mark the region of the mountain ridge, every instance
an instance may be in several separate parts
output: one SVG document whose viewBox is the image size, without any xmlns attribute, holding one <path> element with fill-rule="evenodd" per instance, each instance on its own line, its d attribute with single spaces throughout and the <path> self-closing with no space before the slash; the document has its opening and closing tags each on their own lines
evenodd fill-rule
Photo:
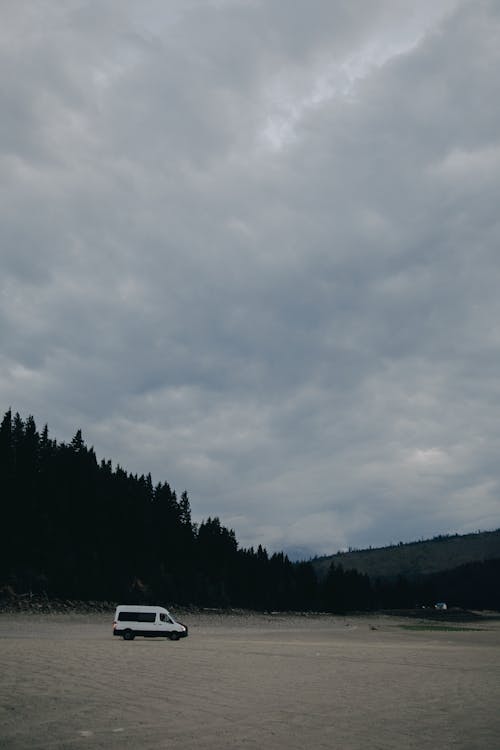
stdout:
<svg viewBox="0 0 500 750">
<path fill-rule="evenodd" d="M 393 579 L 400 576 L 410 579 L 453 569 L 465 564 L 500 558 L 500 528 L 490 531 L 482 531 L 460 535 L 441 535 L 430 539 L 361 550 L 340 551 L 332 555 L 314 558 L 311 562 L 318 577 L 323 578 L 327 573 L 332 563 L 336 566 L 341 566 L 345 570 L 352 570 L 369 575 L 370 578 Z"/>
</svg>

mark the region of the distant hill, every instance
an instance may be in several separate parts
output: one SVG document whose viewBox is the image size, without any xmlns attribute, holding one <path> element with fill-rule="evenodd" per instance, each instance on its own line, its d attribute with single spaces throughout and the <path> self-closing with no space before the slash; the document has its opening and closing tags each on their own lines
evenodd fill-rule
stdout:
<svg viewBox="0 0 500 750">
<path fill-rule="evenodd" d="M 339 552 L 333 555 L 314 559 L 312 563 L 318 577 L 323 579 L 332 563 L 342 566 L 344 570 L 353 570 L 367 574 L 372 578 L 393 579 L 400 575 L 412 579 L 425 575 L 451 570 L 465 564 L 500 558 L 500 529 L 492 531 L 480 532 L 463 535 L 439 536 L 432 539 L 380 548 Z"/>
</svg>

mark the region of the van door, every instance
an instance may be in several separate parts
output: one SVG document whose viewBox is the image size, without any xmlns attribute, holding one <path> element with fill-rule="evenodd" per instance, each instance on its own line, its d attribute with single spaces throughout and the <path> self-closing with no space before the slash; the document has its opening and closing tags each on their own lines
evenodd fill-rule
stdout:
<svg viewBox="0 0 500 750">
<path fill-rule="evenodd" d="M 172 631 L 172 623 L 167 613 L 161 611 L 158 615 L 159 620 L 158 625 L 158 630 L 166 634 Z"/>
</svg>

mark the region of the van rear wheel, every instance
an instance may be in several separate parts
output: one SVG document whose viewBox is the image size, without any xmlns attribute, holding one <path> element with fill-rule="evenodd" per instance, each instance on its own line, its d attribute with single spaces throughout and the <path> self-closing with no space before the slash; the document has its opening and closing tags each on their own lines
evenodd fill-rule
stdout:
<svg viewBox="0 0 500 750">
<path fill-rule="evenodd" d="M 123 639 L 128 641 L 132 641 L 135 637 L 134 633 L 129 629 L 128 629 L 126 630 L 125 630 L 123 635 Z"/>
</svg>

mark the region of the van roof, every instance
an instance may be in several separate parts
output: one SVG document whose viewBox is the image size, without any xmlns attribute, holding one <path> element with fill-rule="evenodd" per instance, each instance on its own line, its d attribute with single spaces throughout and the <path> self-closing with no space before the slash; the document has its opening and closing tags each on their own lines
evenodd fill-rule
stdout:
<svg viewBox="0 0 500 750">
<path fill-rule="evenodd" d="M 159 606 L 141 605 L 129 604 L 131 605 L 126 604 L 124 605 L 119 605 L 116 607 L 116 611 L 126 610 L 126 611 L 149 612 L 163 612 L 168 613 L 168 610 L 166 608 Z"/>
</svg>

